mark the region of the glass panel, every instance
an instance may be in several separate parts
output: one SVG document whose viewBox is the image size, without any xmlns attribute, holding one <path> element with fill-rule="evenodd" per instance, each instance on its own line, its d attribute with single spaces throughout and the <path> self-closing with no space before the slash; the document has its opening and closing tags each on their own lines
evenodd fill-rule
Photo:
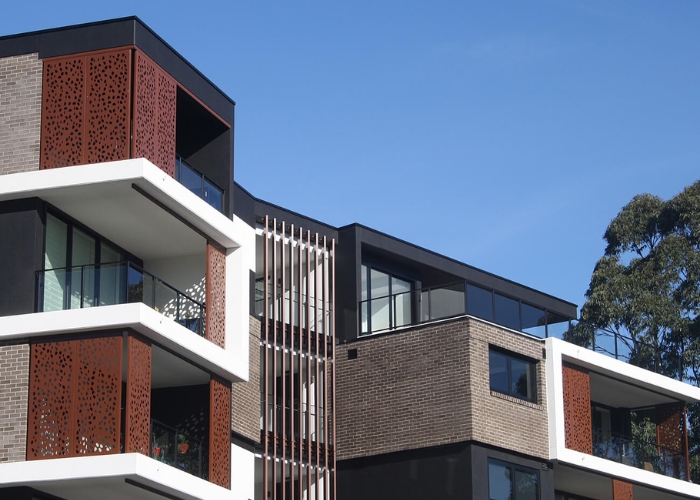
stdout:
<svg viewBox="0 0 700 500">
<path fill-rule="evenodd" d="M 177 292 L 163 283 L 161 280 L 149 276 L 150 280 L 153 280 L 155 285 L 155 301 L 153 308 L 167 317 L 171 319 L 178 320 L 178 311 Z"/>
<path fill-rule="evenodd" d="M 508 370 L 508 357 L 504 354 L 494 351 L 489 351 L 490 386 L 491 390 L 507 394 L 509 393 Z"/>
<path fill-rule="evenodd" d="M 438 319 L 463 314 L 465 313 L 464 294 L 464 282 L 446 287 L 431 290 L 431 319 Z"/>
<path fill-rule="evenodd" d="M 367 272 L 367 268 L 364 264 L 361 267 L 361 300 L 364 301 L 368 299 L 368 293 Z"/>
<path fill-rule="evenodd" d="M 489 496 L 490 500 L 512 500 L 512 486 L 511 469 L 501 464 L 489 461 Z"/>
<path fill-rule="evenodd" d="M 431 290 L 425 290 L 421 291 L 420 302 L 420 321 L 423 322 L 431 320 L 431 305 L 430 301 L 431 299 Z"/>
<path fill-rule="evenodd" d="M 362 302 L 361 305 L 361 333 L 368 333 L 368 302 Z"/>
<path fill-rule="evenodd" d="M 391 293 L 395 295 L 405 292 L 409 292 L 411 290 L 411 286 L 409 282 L 402 280 L 398 278 L 392 277 L 392 288 Z"/>
<path fill-rule="evenodd" d="M 205 179 L 204 180 L 204 200 L 210 205 L 219 211 L 222 211 L 223 205 L 223 192 L 217 187 Z"/>
<path fill-rule="evenodd" d="M 142 302 L 148 305 L 152 305 L 152 296 L 150 286 L 149 290 L 145 290 L 146 286 L 146 281 L 142 272 L 135 268 L 128 265 L 127 286 L 127 303 Z"/>
<path fill-rule="evenodd" d="M 511 389 L 510 394 L 517 397 L 531 401 L 534 401 L 534 372 L 534 365 L 527 361 L 516 358 L 510 358 L 511 368 Z"/>
<path fill-rule="evenodd" d="M 384 297 L 374 300 L 372 300 L 370 304 L 371 310 L 371 331 L 374 332 L 381 330 L 388 329 L 390 325 L 389 321 L 390 317 L 389 312 L 389 297 Z"/>
<path fill-rule="evenodd" d="M 484 319 L 492 321 L 493 319 L 493 303 L 492 292 L 472 285 L 467 285 L 467 306 L 468 314 Z"/>
<path fill-rule="evenodd" d="M 46 238 L 45 269 L 49 269 L 62 268 L 68 266 L 67 257 L 67 225 L 50 214 L 47 217 Z"/>
<path fill-rule="evenodd" d="M 378 271 L 374 269 L 371 269 L 370 276 L 370 295 L 372 299 L 388 296 L 390 292 L 389 287 L 389 276 L 385 273 Z"/>
<path fill-rule="evenodd" d="M 512 299 L 503 296 L 496 293 L 495 296 L 495 322 L 499 324 L 516 330 L 520 330 L 519 307 L 519 303 Z"/>
<path fill-rule="evenodd" d="M 569 319 L 563 316 L 551 312 L 547 314 L 547 333 L 549 337 L 561 338 L 565 332 L 569 330 Z"/>
<path fill-rule="evenodd" d="M 394 316 L 394 327 L 398 327 L 412 324 L 411 323 L 411 292 L 406 292 L 393 296 Z"/>
<path fill-rule="evenodd" d="M 516 469 L 514 473 L 515 478 L 516 500 L 537 500 L 538 488 L 538 478 L 536 472 L 528 472 Z"/>
<path fill-rule="evenodd" d="M 73 268 L 67 271 L 68 282 L 69 292 L 70 290 L 68 309 L 77 309 L 81 308 L 82 292 L 84 285 L 82 281 L 83 275 L 81 266 L 76 268 Z"/>
<path fill-rule="evenodd" d="M 72 249 L 72 260 L 71 265 L 73 266 L 90 265 L 96 263 L 96 240 L 79 229 L 73 228 Z"/>
<path fill-rule="evenodd" d="M 521 305 L 522 327 L 522 331 L 536 336 L 540 338 L 546 338 L 546 315 L 544 310 L 522 303 Z"/>
<path fill-rule="evenodd" d="M 64 268 L 57 270 L 48 270 L 44 273 L 43 280 L 44 285 L 43 296 L 43 311 L 55 311 L 64 309 L 65 293 L 67 286 L 67 272 Z"/>
<path fill-rule="evenodd" d="M 201 198 L 202 196 L 202 179 L 200 175 L 191 168 L 184 162 L 181 162 L 180 173 L 180 183 L 196 195 Z"/>
<path fill-rule="evenodd" d="M 46 242 L 45 261 L 44 266 L 47 271 L 44 273 L 43 284 L 44 288 L 43 293 L 43 310 L 47 311 L 64 310 L 65 295 L 68 283 L 65 270 L 55 271 L 49 271 L 52 269 L 63 268 L 67 266 L 67 240 L 68 229 L 66 224 L 49 214 L 47 217 L 46 234 Z"/>
</svg>

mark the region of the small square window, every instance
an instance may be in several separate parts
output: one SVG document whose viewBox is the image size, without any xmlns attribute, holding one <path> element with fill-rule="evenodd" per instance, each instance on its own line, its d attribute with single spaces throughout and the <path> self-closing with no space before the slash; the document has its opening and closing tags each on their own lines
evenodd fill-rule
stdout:
<svg viewBox="0 0 700 500">
<path fill-rule="evenodd" d="M 532 402 L 536 402 L 537 398 L 536 389 L 536 362 L 531 360 L 494 349 L 490 349 L 489 354 L 490 389 L 494 391 Z"/>
</svg>

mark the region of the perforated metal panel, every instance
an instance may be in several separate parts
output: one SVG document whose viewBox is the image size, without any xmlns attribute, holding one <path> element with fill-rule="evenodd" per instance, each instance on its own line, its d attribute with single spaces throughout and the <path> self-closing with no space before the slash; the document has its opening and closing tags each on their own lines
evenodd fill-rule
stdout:
<svg viewBox="0 0 700 500">
<path fill-rule="evenodd" d="M 230 385 L 212 377 L 210 384 L 210 427 L 209 450 L 209 481 L 225 488 L 230 488 L 231 454 L 230 429 L 231 407 L 231 392 Z"/>
<path fill-rule="evenodd" d="M 69 456 L 72 442 L 72 435 L 73 397 L 75 382 L 73 375 L 74 354 L 72 342 L 51 342 L 31 345 L 30 376 L 29 416 L 27 455 L 28 460 Z"/>
<path fill-rule="evenodd" d="M 120 438 L 120 419 L 122 339 L 120 335 L 34 344 L 31 348 L 29 422 L 27 460 L 83 455 L 93 455 L 119 452 Z"/>
<path fill-rule="evenodd" d="M 175 165 L 176 145 L 175 141 L 176 127 L 176 85 L 173 79 L 149 58 L 137 49 L 136 54 L 135 93 L 134 100 L 134 140 L 133 156 L 146 158 L 173 177 L 175 176 Z"/>
<path fill-rule="evenodd" d="M 122 336 L 74 340 L 77 362 L 74 366 L 76 375 L 75 393 L 73 397 L 74 403 L 74 420 L 75 454 L 86 455 L 113 453 L 119 453 L 120 426 L 122 348 Z"/>
<path fill-rule="evenodd" d="M 226 275 L 225 258 L 225 254 L 210 244 L 207 244 L 206 292 L 206 338 L 215 344 L 223 348 L 225 344 L 225 281 Z"/>
<path fill-rule="evenodd" d="M 633 500 L 633 485 L 613 478 L 613 500 Z"/>
<path fill-rule="evenodd" d="M 84 160 L 85 164 L 128 159 L 130 150 L 130 97 L 131 75 L 131 50 L 101 53 L 86 56 L 87 60 L 87 82 L 86 150 Z"/>
<path fill-rule="evenodd" d="M 49 58 L 44 61 L 44 71 L 42 105 L 41 169 L 127 159 L 130 155 L 131 85 L 131 48 L 118 49 L 78 54 L 67 57 Z"/>
<path fill-rule="evenodd" d="M 150 344 L 131 335 L 127 339 L 127 370 L 125 426 L 124 447 L 126 453 L 136 452 L 149 456 L 150 428 L 151 392 L 152 353 Z"/>
<path fill-rule="evenodd" d="M 42 104 L 41 159 L 40 168 L 45 169 L 75 165 L 82 163 L 84 143 L 85 83 L 85 61 L 83 57 L 73 57 L 66 59 L 48 59 L 44 61 Z"/>
<path fill-rule="evenodd" d="M 593 453 L 590 389 L 590 378 L 587 370 L 571 365 L 564 364 L 562 368 L 564 401 L 565 435 L 565 444 L 567 448 L 589 454 Z"/>
</svg>

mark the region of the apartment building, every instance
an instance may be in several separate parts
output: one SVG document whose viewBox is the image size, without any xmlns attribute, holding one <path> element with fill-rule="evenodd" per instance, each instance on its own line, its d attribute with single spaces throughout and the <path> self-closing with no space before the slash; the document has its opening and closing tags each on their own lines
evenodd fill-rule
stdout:
<svg viewBox="0 0 700 500">
<path fill-rule="evenodd" d="M 261 200 L 234 182 L 234 102 L 135 17 L 0 38 L 0 498 L 13 500 L 154 499 L 293 499 L 456 498 L 505 500 L 628 500 L 700 498 L 700 487 L 689 481 L 686 404 L 700 401 L 700 390 L 559 340 L 576 316 L 576 305 L 357 224 L 337 228 Z"/>
</svg>

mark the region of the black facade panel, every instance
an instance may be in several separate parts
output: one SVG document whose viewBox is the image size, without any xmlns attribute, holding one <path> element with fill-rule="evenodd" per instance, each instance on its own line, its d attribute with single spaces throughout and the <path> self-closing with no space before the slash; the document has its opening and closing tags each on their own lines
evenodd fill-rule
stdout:
<svg viewBox="0 0 700 500">
<path fill-rule="evenodd" d="M 336 287 L 336 336 L 342 341 L 352 340 L 358 336 L 359 332 L 358 319 L 358 305 L 360 298 L 361 276 L 360 278 L 361 255 L 356 226 L 347 226 L 338 230 L 338 240 L 336 260 L 336 281 L 341 285 Z"/>
<path fill-rule="evenodd" d="M 554 500 L 554 480 L 553 469 L 550 463 L 544 461 L 533 459 L 510 453 L 504 450 L 487 448 L 482 446 L 471 445 L 471 457 L 473 484 L 473 499 L 489 499 L 489 469 L 488 465 L 489 459 L 497 460 L 502 463 L 510 464 L 536 471 L 538 475 L 539 500 Z"/>
<path fill-rule="evenodd" d="M 36 271 L 42 269 L 45 210 L 43 202 L 36 198 L 0 202 L 0 316 L 35 313 L 36 281 Z"/>
<path fill-rule="evenodd" d="M 397 499 L 409 500 L 442 499 L 485 499 L 489 497 L 472 497 L 471 452 L 467 443 L 390 454 L 338 462 L 337 467 L 337 486 L 338 500 L 374 500 Z"/>
<path fill-rule="evenodd" d="M 250 226 L 254 228 L 256 224 L 255 219 L 256 215 L 255 210 L 255 198 L 247 191 L 238 184 L 234 183 L 233 206 L 233 214 Z"/>
</svg>

